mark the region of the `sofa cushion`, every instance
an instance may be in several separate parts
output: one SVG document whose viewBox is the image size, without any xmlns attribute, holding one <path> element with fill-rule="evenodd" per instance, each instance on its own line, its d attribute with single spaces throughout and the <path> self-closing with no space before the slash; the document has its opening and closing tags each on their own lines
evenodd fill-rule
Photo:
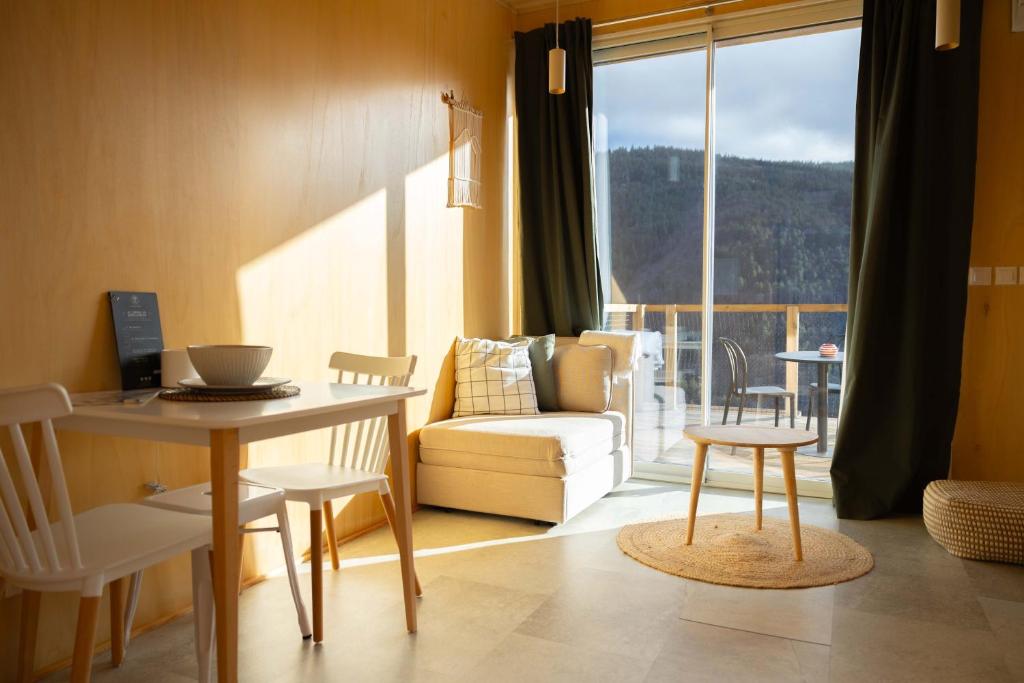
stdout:
<svg viewBox="0 0 1024 683">
<path fill-rule="evenodd" d="M 567 476 L 618 449 L 623 445 L 624 417 L 619 413 L 609 412 L 600 414 L 573 412 L 560 412 L 529 416 L 472 416 L 455 418 L 425 426 L 420 433 L 420 460 L 426 464 L 555 477 Z"/>
<path fill-rule="evenodd" d="M 529 353 L 532 369 L 532 375 L 536 391 L 538 406 L 541 411 L 558 411 L 560 408 L 558 403 L 553 365 L 553 358 L 555 347 L 555 334 L 534 337 L 526 336 L 520 336 L 510 337 L 504 341 L 513 342 L 525 340 L 530 341 Z"/>
<path fill-rule="evenodd" d="M 456 389 L 453 416 L 488 414 L 521 415 L 534 415 L 538 413 L 536 393 L 532 376 L 529 354 L 529 341 L 510 343 L 476 338 L 458 340 L 456 345 L 455 366 Z"/>
<path fill-rule="evenodd" d="M 554 357 L 554 366 L 559 405 L 562 410 L 570 411 L 600 413 L 608 409 L 611 396 L 611 384 L 613 356 L 611 349 L 606 346 L 585 346 L 577 344 L 557 346 Z"/>
</svg>

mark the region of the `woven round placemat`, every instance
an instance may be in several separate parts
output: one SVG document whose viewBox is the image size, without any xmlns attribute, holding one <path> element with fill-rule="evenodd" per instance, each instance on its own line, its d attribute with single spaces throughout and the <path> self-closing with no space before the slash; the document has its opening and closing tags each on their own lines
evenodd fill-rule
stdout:
<svg viewBox="0 0 1024 683">
<path fill-rule="evenodd" d="M 628 525 L 618 533 L 617 542 L 623 552 L 644 564 L 670 574 L 716 584 L 756 588 L 795 588 L 830 585 L 850 580 L 867 573 L 873 566 L 873 557 L 869 551 L 845 535 L 818 527 L 801 525 L 804 561 L 794 560 L 789 522 L 765 516 L 762 531 L 755 531 L 753 515 L 732 513 L 698 517 L 692 546 L 685 546 L 686 518 Z"/>
<path fill-rule="evenodd" d="M 232 402 L 279 399 L 293 397 L 299 395 L 301 388 L 291 385 L 272 388 L 274 389 L 252 393 L 234 394 L 209 394 L 192 391 L 186 388 L 164 390 L 159 393 L 158 397 L 166 400 L 186 402 Z"/>
</svg>

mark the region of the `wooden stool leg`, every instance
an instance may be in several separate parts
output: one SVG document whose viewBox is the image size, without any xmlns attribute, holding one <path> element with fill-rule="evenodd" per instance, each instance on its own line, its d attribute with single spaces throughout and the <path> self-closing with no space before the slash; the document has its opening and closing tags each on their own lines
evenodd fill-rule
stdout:
<svg viewBox="0 0 1024 683">
<path fill-rule="evenodd" d="M 753 461 L 754 479 L 755 515 L 755 530 L 762 530 L 762 511 L 763 489 L 764 461 L 764 448 L 755 448 Z"/>
<path fill-rule="evenodd" d="M 20 640 L 18 652 L 18 662 L 17 679 L 18 683 L 30 683 L 33 679 L 33 673 L 38 627 L 41 593 L 34 591 L 22 591 L 21 614 L 21 625 Z"/>
<path fill-rule="evenodd" d="M 77 626 L 73 653 L 70 679 L 72 683 L 89 683 L 91 676 L 92 657 L 94 651 L 101 596 L 93 597 L 80 597 Z"/>
<path fill-rule="evenodd" d="M 392 531 L 395 536 L 397 543 L 398 539 L 398 534 L 395 521 L 396 513 L 394 501 L 390 493 L 382 493 L 380 496 L 387 520 Z M 415 591 L 417 596 L 422 596 L 422 589 L 417 575 L 415 577 Z"/>
<path fill-rule="evenodd" d="M 110 588 L 109 602 L 110 610 L 111 662 L 114 667 L 120 666 L 125 656 L 125 633 L 124 622 L 125 584 L 128 578 L 122 578 L 113 581 L 109 584 Z"/>
<path fill-rule="evenodd" d="M 781 454 L 783 472 L 795 555 L 796 561 L 802 561 L 802 548 L 795 472 L 795 450 L 783 450 Z"/>
<path fill-rule="evenodd" d="M 322 642 L 323 638 L 323 559 L 322 536 L 322 510 L 310 510 L 311 565 L 313 616 L 313 640 L 317 643 Z"/>
<path fill-rule="evenodd" d="M 693 536 L 699 496 L 708 446 L 706 443 L 697 443 L 693 463 L 691 481 L 691 492 L 689 508 L 689 516 L 687 522 L 686 545 L 691 545 Z"/>
<path fill-rule="evenodd" d="M 332 569 L 336 571 L 340 568 L 339 552 L 336 534 L 334 524 L 334 514 L 332 501 L 328 500 L 323 502 L 323 513 L 324 523 L 327 534 L 328 547 L 331 559 Z"/>
</svg>

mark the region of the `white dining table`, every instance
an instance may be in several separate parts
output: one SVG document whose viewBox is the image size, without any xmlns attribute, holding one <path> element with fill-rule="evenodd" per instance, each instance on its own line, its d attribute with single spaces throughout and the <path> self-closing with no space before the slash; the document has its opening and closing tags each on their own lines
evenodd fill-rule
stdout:
<svg viewBox="0 0 1024 683">
<path fill-rule="evenodd" d="M 425 390 L 408 387 L 354 385 L 323 382 L 295 382 L 302 392 L 294 397 L 269 400 L 221 402 L 180 402 L 156 398 L 142 405 L 92 404 L 89 394 L 72 395 L 73 414 L 55 421 L 57 429 L 209 447 L 213 502 L 213 576 L 215 601 L 218 681 L 232 683 L 238 679 L 238 582 L 241 555 L 238 540 L 238 488 L 241 446 L 249 443 L 383 416 L 387 417 L 397 517 L 396 522 L 407 626 L 409 633 L 417 630 L 411 515 L 410 485 L 405 400 L 426 394 Z"/>
</svg>

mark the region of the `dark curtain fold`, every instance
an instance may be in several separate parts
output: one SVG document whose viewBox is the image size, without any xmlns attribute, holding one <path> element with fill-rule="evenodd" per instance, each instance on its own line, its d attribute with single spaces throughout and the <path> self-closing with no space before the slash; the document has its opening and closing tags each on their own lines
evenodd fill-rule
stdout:
<svg viewBox="0 0 1024 683">
<path fill-rule="evenodd" d="M 976 148 L 981 2 L 963 2 L 960 48 L 949 52 L 934 51 L 935 0 L 864 0 L 857 102 L 845 397 L 831 472 L 837 513 L 842 518 L 869 519 L 890 513 L 920 511 L 923 490 L 929 481 L 947 476 L 958 403 L 973 204 Z"/>
<path fill-rule="evenodd" d="M 578 335 L 584 330 L 601 328 L 603 303 L 598 267 L 592 147 L 593 72 L 591 46 L 591 20 L 577 19 L 561 24 L 558 44 L 566 50 L 566 93 L 552 96 L 548 91 L 548 51 L 555 47 L 555 24 L 524 33 L 516 33 L 515 87 L 516 97 L 523 294 L 523 333 L 530 334 Z"/>
</svg>

